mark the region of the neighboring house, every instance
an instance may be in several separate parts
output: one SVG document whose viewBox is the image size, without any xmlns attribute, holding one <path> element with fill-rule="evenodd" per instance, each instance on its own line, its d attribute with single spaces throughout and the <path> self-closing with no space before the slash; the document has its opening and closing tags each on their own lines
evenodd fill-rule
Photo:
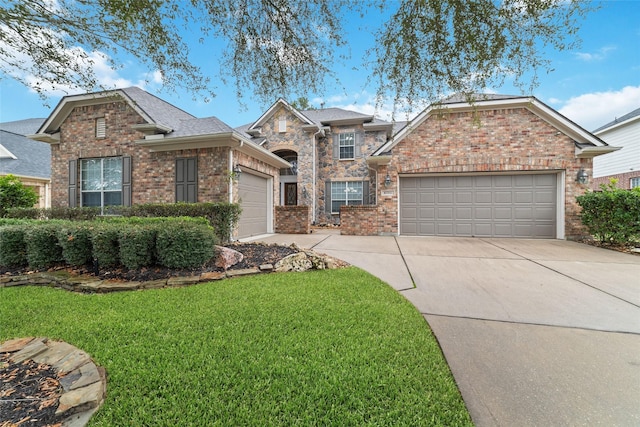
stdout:
<svg viewBox="0 0 640 427">
<path fill-rule="evenodd" d="M 619 188 L 628 189 L 640 186 L 640 108 L 639 108 L 593 131 L 598 137 L 610 144 L 624 148 L 622 150 L 594 158 L 593 171 L 593 189 L 598 190 L 600 184 L 608 184 L 611 179 L 617 179 Z"/>
<path fill-rule="evenodd" d="M 367 157 L 389 140 L 393 132 L 393 124 L 377 119 L 373 116 L 337 108 L 298 111 L 284 100 L 279 98 L 256 122 L 235 129 L 246 134 L 257 144 L 291 163 L 292 167 L 280 170 L 280 205 L 307 205 L 311 207 L 312 222 L 321 224 L 338 222 L 341 205 L 367 205 L 376 203 L 375 174 L 367 163 Z"/>
<path fill-rule="evenodd" d="M 35 134 L 29 137 L 51 145 L 52 172 L 51 177 L 52 205 L 57 206 L 95 206 L 105 208 L 110 206 L 149 203 L 195 202 L 239 202 L 243 209 L 235 238 L 273 232 L 274 203 L 279 197 L 279 169 L 290 167 L 289 163 L 256 144 L 215 117 L 198 118 L 136 87 L 64 97 Z"/>
<path fill-rule="evenodd" d="M 50 207 L 50 185 L 51 163 L 51 151 L 49 145 L 29 139 L 24 135 L 33 134 L 46 119 L 27 119 L 18 121 L 0 123 L 0 176 L 11 174 L 17 177 L 26 186 L 35 190 L 39 197 L 36 207 Z"/>
<path fill-rule="evenodd" d="M 480 95 L 473 105 L 458 97 L 452 97 L 439 104 L 431 105 L 367 159 L 372 168 L 376 169 L 379 182 L 387 185 L 379 185 L 377 212 L 378 233 L 410 235 L 547 238 L 570 238 L 585 235 L 579 216 L 580 207 L 575 199 L 589 187 L 585 178 L 591 175 L 593 157 L 617 150 L 533 97 L 494 95 Z"/>
</svg>

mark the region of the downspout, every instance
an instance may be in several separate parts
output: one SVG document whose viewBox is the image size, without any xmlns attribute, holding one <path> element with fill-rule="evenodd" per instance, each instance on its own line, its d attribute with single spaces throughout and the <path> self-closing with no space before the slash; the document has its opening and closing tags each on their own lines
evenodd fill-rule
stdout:
<svg viewBox="0 0 640 427">
<path fill-rule="evenodd" d="M 316 205 L 316 196 L 317 192 L 316 185 L 316 136 L 323 132 L 322 128 L 318 126 L 318 131 L 312 135 L 312 183 L 313 188 L 312 193 L 312 209 L 313 213 L 312 218 L 312 223 L 316 224 L 317 220 Z"/>
</svg>

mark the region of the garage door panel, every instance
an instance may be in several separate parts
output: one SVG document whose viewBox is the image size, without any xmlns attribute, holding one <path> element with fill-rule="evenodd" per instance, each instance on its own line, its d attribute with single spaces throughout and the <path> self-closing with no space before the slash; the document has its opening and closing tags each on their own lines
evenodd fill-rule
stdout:
<svg viewBox="0 0 640 427">
<path fill-rule="evenodd" d="M 401 233 L 408 234 L 454 236 L 519 237 L 554 238 L 556 232 L 557 198 L 557 176 L 553 174 L 515 174 L 513 175 L 493 175 L 402 178 L 400 183 Z M 417 199 L 418 208 L 410 213 L 406 208 Z M 408 222 L 414 223 L 411 227 L 402 226 Z M 411 186 L 418 186 L 416 192 L 411 191 Z M 406 179 L 410 186 L 405 185 Z"/>
<path fill-rule="evenodd" d="M 240 238 L 267 233 L 268 231 L 269 187 L 268 188 L 269 180 L 265 178 L 245 172 L 240 175 L 238 186 L 238 194 L 242 211 L 238 224 L 238 235 Z"/>
<path fill-rule="evenodd" d="M 428 203 L 434 203 L 435 201 L 435 193 L 431 192 L 427 192 L 423 193 L 420 193 L 419 197 L 419 201 L 421 204 Z M 418 199 L 416 196 L 416 200 Z"/>
<path fill-rule="evenodd" d="M 508 192 L 504 191 L 497 191 L 495 192 L 494 201 L 496 203 L 502 203 L 511 204 L 512 202 L 512 194 L 509 190 Z"/>
</svg>

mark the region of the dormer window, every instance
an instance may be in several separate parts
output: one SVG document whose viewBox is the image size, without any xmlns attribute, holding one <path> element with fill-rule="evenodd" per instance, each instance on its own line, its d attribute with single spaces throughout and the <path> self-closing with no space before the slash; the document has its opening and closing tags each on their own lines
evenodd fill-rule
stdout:
<svg viewBox="0 0 640 427">
<path fill-rule="evenodd" d="M 95 134 L 96 138 L 105 138 L 106 136 L 106 122 L 104 117 L 100 118 L 95 119 Z"/>
<path fill-rule="evenodd" d="M 287 131 L 287 123 L 286 116 L 282 116 L 279 120 L 279 124 L 278 129 L 279 129 L 279 133 L 286 133 Z"/>
</svg>

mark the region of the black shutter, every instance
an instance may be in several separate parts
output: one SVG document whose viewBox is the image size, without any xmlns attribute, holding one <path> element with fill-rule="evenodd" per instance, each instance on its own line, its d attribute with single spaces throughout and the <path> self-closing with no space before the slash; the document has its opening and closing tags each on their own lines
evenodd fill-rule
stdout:
<svg viewBox="0 0 640 427">
<path fill-rule="evenodd" d="M 331 182 L 326 180 L 325 185 L 325 198 L 324 196 L 325 202 L 325 213 L 328 215 L 332 214 L 331 213 Z"/>
<path fill-rule="evenodd" d="M 123 157 L 122 162 L 123 162 L 122 183 L 122 188 L 123 206 L 132 206 L 132 189 L 131 180 L 132 176 L 131 171 L 131 157 Z"/>
<path fill-rule="evenodd" d="M 69 207 L 77 207 L 77 164 L 78 160 L 69 160 L 69 169 L 68 192 L 68 203 Z"/>
<path fill-rule="evenodd" d="M 197 202 L 197 158 L 178 158 L 176 161 L 176 176 L 175 181 L 176 189 L 175 193 L 176 197 L 176 202 Z"/>
<path fill-rule="evenodd" d="M 362 204 L 364 205 L 368 205 L 372 203 L 370 203 L 369 192 L 369 181 L 363 181 L 363 199 Z"/>
</svg>

